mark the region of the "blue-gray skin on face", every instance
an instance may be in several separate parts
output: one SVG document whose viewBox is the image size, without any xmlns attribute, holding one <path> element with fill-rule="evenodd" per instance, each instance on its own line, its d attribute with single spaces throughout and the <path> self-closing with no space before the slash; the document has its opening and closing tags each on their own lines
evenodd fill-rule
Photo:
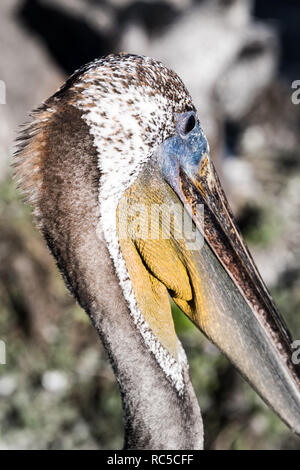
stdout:
<svg viewBox="0 0 300 470">
<path fill-rule="evenodd" d="M 179 165 L 191 179 L 193 178 L 204 155 L 209 155 L 209 144 L 201 128 L 195 112 L 191 111 L 176 115 L 177 121 L 176 132 L 173 136 L 166 140 L 160 145 L 158 153 L 158 161 L 165 179 L 175 190 L 179 190 L 178 171 Z"/>
</svg>

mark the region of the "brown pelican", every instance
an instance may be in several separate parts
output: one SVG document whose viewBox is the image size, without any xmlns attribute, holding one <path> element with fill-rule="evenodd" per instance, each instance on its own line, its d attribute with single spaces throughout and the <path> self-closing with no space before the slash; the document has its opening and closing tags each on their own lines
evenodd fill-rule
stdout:
<svg viewBox="0 0 300 470">
<path fill-rule="evenodd" d="M 200 410 L 190 381 L 186 356 L 174 330 L 170 305 L 170 297 L 203 333 L 221 349 L 269 405 L 295 432 L 300 433 L 300 401 L 299 370 L 292 362 L 291 339 L 261 278 L 238 229 L 209 155 L 209 147 L 190 96 L 179 77 L 156 60 L 135 55 L 121 54 L 98 59 L 76 71 L 57 92 L 33 113 L 33 121 L 22 130 L 15 165 L 20 184 L 34 210 L 37 224 L 55 258 L 69 289 L 90 317 L 109 355 L 119 386 L 123 404 L 126 448 L 153 449 L 200 449 L 203 445 L 203 430 Z M 179 221 L 192 221 L 190 230 L 181 230 Z M 170 208 L 169 225 L 163 218 Z M 178 214 L 183 207 L 181 220 Z"/>
</svg>

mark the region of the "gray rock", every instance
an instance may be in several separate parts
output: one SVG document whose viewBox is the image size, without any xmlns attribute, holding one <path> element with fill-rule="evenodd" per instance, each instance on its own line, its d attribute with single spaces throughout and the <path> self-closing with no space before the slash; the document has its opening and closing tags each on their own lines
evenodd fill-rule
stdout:
<svg viewBox="0 0 300 470">
<path fill-rule="evenodd" d="M 0 4 L 0 42 L 1 46 L 0 79 L 6 84 L 6 104 L 0 104 L 0 180 L 7 176 L 9 157 L 13 150 L 17 127 L 24 122 L 30 110 L 38 105 L 57 89 L 63 80 L 63 75 L 51 60 L 43 45 L 27 32 L 17 21 L 17 12 L 21 2 L 17 0 L 2 0 Z"/>
<path fill-rule="evenodd" d="M 248 110 L 264 87 L 268 85 L 274 76 L 277 60 L 277 47 L 276 34 L 266 25 L 255 23 L 251 17 L 251 0 L 232 1 L 230 7 L 217 1 L 204 1 L 188 10 L 162 35 L 153 39 L 149 38 L 139 23 L 129 25 L 122 39 L 122 49 L 154 57 L 159 59 L 172 68 L 181 76 L 190 91 L 199 111 L 200 118 L 213 146 L 219 148 L 216 144 L 220 138 L 220 127 L 223 123 L 217 120 L 216 115 L 239 120 Z"/>
</svg>

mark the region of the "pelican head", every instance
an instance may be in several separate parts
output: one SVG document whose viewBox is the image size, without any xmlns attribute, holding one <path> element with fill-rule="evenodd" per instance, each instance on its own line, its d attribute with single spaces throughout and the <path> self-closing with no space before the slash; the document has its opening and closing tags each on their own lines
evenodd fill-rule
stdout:
<svg viewBox="0 0 300 470">
<path fill-rule="evenodd" d="M 157 61 L 136 55 L 120 54 L 99 59 L 76 71 L 58 91 L 33 113 L 33 121 L 23 130 L 16 160 L 16 173 L 34 211 L 37 223 L 57 261 L 68 287 L 92 319 L 109 354 L 121 391 L 125 416 L 126 446 L 148 448 L 201 448 L 203 438 L 201 417 L 190 382 L 186 357 L 173 325 L 170 297 L 190 319 L 229 359 L 260 395 L 292 430 L 300 435 L 300 396 L 299 371 L 292 361 L 291 338 L 262 280 L 239 231 L 210 157 L 209 146 L 191 98 L 180 78 Z"/>
</svg>

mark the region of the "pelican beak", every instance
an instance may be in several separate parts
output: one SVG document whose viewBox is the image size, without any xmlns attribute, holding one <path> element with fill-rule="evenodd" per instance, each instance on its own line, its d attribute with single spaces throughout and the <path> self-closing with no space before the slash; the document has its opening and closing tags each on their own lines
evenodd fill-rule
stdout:
<svg viewBox="0 0 300 470">
<path fill-rule="evenodd" d="M 205 334 L 214 343 L 222 350 L 253 387 L 291 429 L 300 435 L 300 393 L 299 368 L 292 360 L 291 338 L 263 282 L 239 231 L 215 170 L 209 156 L 208 144 L 194 112 L 188 112 L 177 116 L 177 127 L 176 134 L 162 143 L 157 152 L 157 161 L 164 179 L 180 200 L 194 225 L 196 237 L 192 244 L 176 240 L 176 251 L 188 275 L 188 279 L 191 289 L 191 295 L 184 296 L 169 290 L 176 303 Z"/>
</svg>

